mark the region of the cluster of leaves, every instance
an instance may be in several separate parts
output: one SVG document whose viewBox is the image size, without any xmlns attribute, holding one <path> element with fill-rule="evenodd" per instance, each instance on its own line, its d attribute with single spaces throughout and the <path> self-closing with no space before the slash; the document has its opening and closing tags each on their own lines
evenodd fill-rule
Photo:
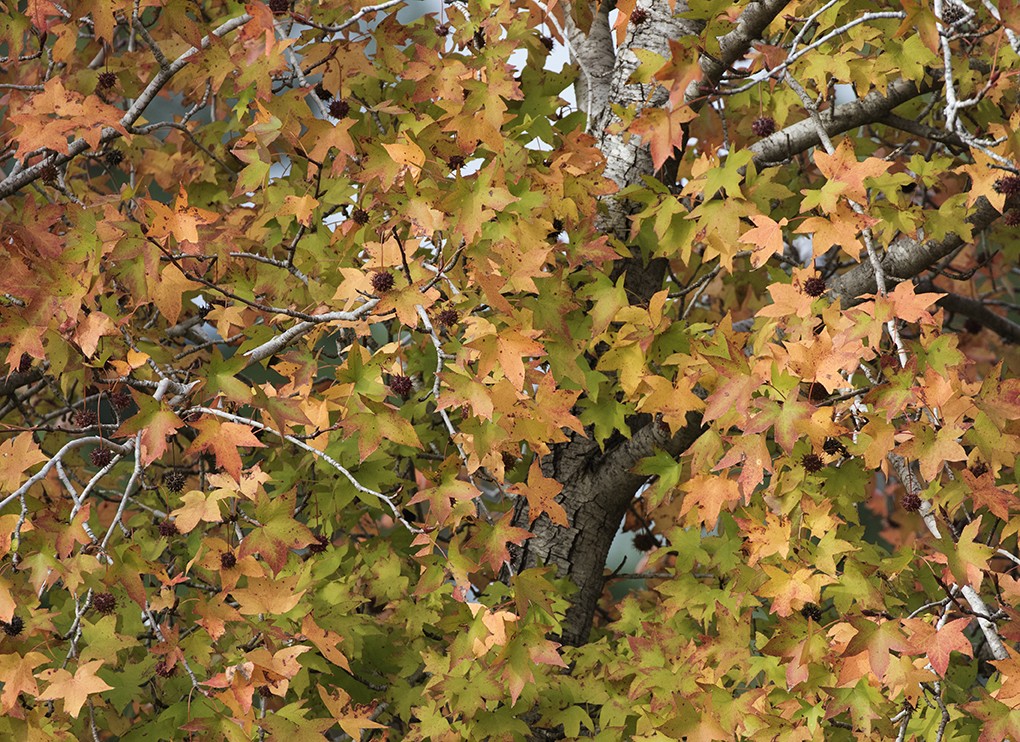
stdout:
<svg viewBox="0 0 1020 742">
<path fill-rule="evenodd" d="M 1016 35 L 1011 7 L 875 3 L 617 4 L 615 42 L 633 56 L 620 83 L 669 92 L 660 105 L 569 106 L 566 91 L 596 85 L 584 69 L 545 70 L 550 49 L 610 22 L 586 3 L 475 2 L 445 5 L 441 17 L 402 18 L 398 3 L 89 3 L 71 7 L 34 0 L 0 14 L 0 135 L 0 337 L 6 362 L 0 423 L 0 733 L 13 739 L 226 739 L 281 738 L 524 739 L 534 734 L 652 739 L 996 738 L 1020 736 L 1017 454 L 1020 412 L 1011 300 L 1020 196 Z M 639 586 L 617 600 L 597 581 L 598 617 L 590 643 L 562 647 L 579 588 L 550 566 L 515 568 L 538 523 L 585 533 L 559 462 L 565 445 L 585 441 L 588 471 L 647 432 L 653 443 L 622 475 L 644 483 L 623 524 L 643 552 Z M 849 137 L 824 134 L 841 105 L 828 92 L 850 84 L 867 101 L 902 96 Z M 706 72 L 750 12 L 773 14 L 725 75 Z M 613 137 L 647 153 L 658 177 L 613 180 Z M 643 48 L 671 10 L 699 31 Z M 665 266 L 644 296 L 629 282 L 651 265 Z M 921 267 L 896 272 L 933 244 L 951 247 Z M 625 203 L 626 233 L 608 224 Z"/>
</svg>

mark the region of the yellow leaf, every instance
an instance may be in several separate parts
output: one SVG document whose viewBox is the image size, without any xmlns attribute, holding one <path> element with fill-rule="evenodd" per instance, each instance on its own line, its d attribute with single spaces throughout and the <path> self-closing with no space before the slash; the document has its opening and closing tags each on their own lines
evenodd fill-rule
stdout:
<svg viewBox="0 0 1020 742">
<path fill-rule="evenodd" d="M 175 324 L 180 316 L 182 305 L 182 297 L 185 292 L 199 288 L 201 285 L 186 278 L 177 266 L 173 264 L 166 264 L 158 277 L 154 275 L 147 281 L 153 301 L 160 312 L 171 324 Z"/>
<path fill-rule="evenodd" d="M 17 489 L 23 482 L 23 473 L 36 464 L 47 460 L 46 456 L 42 454 L 38 446 L 34 441 L 32 433 L 24 432 L 11 439 L 0 443 L 0 493 L 7 494 Z"/>
<path fill-rule="evenodd" d="M 414 143 L 409 141 L 406 143 L 394 143 L 382 145 L 393 161 L 408 168 L 413 178 L 416 179 L 419 174 L 426 160 L 425 153 Z"/>
<path fill-rule="evenodd" d="M 278 213 L 285 215 L 294 215 L 301 224 L 307 227 L 311 226 L 312 216 L 314 211 L 319 205 L 319 201 L 310 195 L 299 196 L 289 195 L 284 199 L 284 203 Z"/>
</svg>

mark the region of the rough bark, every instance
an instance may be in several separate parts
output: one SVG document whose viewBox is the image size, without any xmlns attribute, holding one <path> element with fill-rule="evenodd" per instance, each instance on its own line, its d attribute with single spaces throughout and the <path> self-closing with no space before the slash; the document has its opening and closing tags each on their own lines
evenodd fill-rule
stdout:
<svg viewBox="0 0 1020 742">
<path fill-rule="evenodd" d="M 686 449 L 703 432 L 700 415 L 690 414 L 687 426 L 671 437 L 665 428 L 645 416 L 642 427 L 628 440 L 604 452 L 590 439 L 578 436 L 557 448 L 542 461 L 543 474 L 564 484 L 561 499 L 568 516 L 569 527 L 556 526 L 543 513 L 532 526 L 534 537 L 526 541 L 515 562 L 516 571 L 545 564 L 555 566 L 560 574 L 569 576 L 578 589 L 567 615 L 561 638 L 566 644 L 579 645 L 587 641 L 597 603 L 604 586 L 604 569 L 608 552 L 628 505 L 648 477 L 631 473 L 637 461 L 659 450 L 665 450 L 675 455 Z M 520 499 L 515 514 L 515 522 L 522 525 L 530 521 L 527 501 Z"/>
</svg>

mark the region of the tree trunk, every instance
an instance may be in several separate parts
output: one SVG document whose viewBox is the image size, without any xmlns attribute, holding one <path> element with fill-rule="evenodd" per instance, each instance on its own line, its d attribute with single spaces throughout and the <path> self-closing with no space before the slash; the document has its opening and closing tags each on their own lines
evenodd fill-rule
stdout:
<svg viewBox="0 0 1020 742">
<path fill-rule="evenodd" d="M 661 447 L 679 454 L 702 432 L 700 417 L 691 415 L 687 426 L 671 438 L 666 430 L 645 415 L 629 421 L 632 437 L 603 452 L 591 438 L 574 435 L 569 442 L 557 445 L 542 461 L 543 473 L 564 485 L 559 499 L 568 516 L 568 527 L 555 526 L 544 514 L 530 525 L 527 502 L 519 501 L 513 524 L 531 528 L 534 535 L 517 554 L 513 567 L 518 571 L 541 564 L 552 565 L 578 587 L 560 637 L 566 644 L 581 644 L 588 640 L 597 603 L 603 591 L 606 557 L 628 506 L 648 477 L 631 473 L 636 462 Z M 667 58 L 671 56 L 669 41 L 700 32 L 700 24 L 678 17 L 689 9 L 684 2 L 677 2 L 672 10 L 667 0 L 655 0 L 645 7 L 648 20 L 637 26 L 631 25 L 622 44 L 614 52 L 609 22 L 610 3 L 603 3 L 586 35 L 570 22 L 567 30 L 575 60 L 581 69 L 578 103 L 589 115 L 588 129 L 597 139 L 606 161 L 605 175 L 622 188 L 642 182 L 643 178 L 654 174 L 649 150 L 638 138 L 615 132 L 620 120 L 612 105 L 636 111 L 668 105 L 668 91 L 657 83 L 635 84 L 629 81 L 639 62 L 632 49 L 646 49 Z M 702 85 L 714 87 L 728 66 L 745 55 L 750 45 L 785 5 L 788 0 L 765 0 L 749 4 L 733 31 L 719 40 L 723 58 L 702 57 L 703 80 L 689 85 L 684 101 L 695 108 L 700 107 Z M 662 259 L 645 262 L 636 250 L 617 267 L 616 275 L 626 274 L 625 289 L 632 304 L 645 304 L 661 287 L 668 263 Z M 627 245 L 631 225 L 627 201 L 611 197 L 606 199 L 600 229 Z"/>
<path fill-rule="evenodd" d="M 671 439 L 657 423 L 641 415 L 628 422 L 633 437 L 603 452 L 591 438 L 574 435 L 542 460 L 543 473 L 564 485 L 559 499 L 570 521 L 567 527 L 554 526 L 545 514 L 530 524 L 527 502 L 518 502 L 513 524 L 530 529 L 534 535 L 515 555 L 514 568 L 518 571 L 541 564 L 552 565 L 578 587 L 560 638 L 568 644 L 582 644 L 588 639 L 597 602 L 602 593 L 607 555 L 629 503 L 648 478 L 631 472 L 638 460 L 661 447 L 676 454 L 688 447 L 702 431 L 700 417 L 691 415 L 687 426 Z M 652 0 L 651 4 L 638 3 L 648 13 L 644 24 L 629 27 L 624 41 L 614 52 L 608 14 L 611 6 L 604 3 L 586 34 L 568 20 L 567 31 L 575 61 L 581 69 L 578 86 L 578 105 L 589 114 L 588 131 L 595 136 L 606 161 L 605 174 L 623 189 L 655 174 L 648 148 L 636 136 L 624 136 L 614 105 L 639 113 L 647 107 L 668 107 L 668 91 L 656 83 L 636 84 L 629 81 L 639 62 L 632 49 L 646 49 L 670 59 L 670 40 L 701 32 L 701 24 L 677 17 L 689 9 L 682 1 L 672 11 L 667 0 Z M 748 4 L 730 32 L 717 39 L 719 54 L 700 57 L 701 79 L 690 82 L 683 96 L 685 105 L 698 110 L 729 67 L 743 57 L 787 4 L 787 0 L 756 0 Z M 823 112 L 821 121 L 832 135 L 890 116 L 895 107 L 933 89 L 903 81 L 890 85 L 884 93 L 878 91 Z M 783 161 L 818 144 L 818 132 L 807 120 L 763 139 L 750 148 L 757 168 Z M 630 257 L 622 260 L 613 275 L 626 275 L 625 288 L 632 304 L 645 304 L 662 286 L 668 262 L 662 259 L 646 261 L 633 249 Z M 627 246 L 630 235 L 630 210 L 626 200 L 608 196 L 599 228 Z M 831 291 L 845 300 L 875 288 L 872 267 L 866 263 L 834 281 Z M 951 239 L 911 253 L 913 262 L 931 263 L 927 254 L 943 256 L 957 243 Z M 897 269 L 900 259 L 894 248 L 887 258 L 890 275 L 911 274 Z"/>
</svg>

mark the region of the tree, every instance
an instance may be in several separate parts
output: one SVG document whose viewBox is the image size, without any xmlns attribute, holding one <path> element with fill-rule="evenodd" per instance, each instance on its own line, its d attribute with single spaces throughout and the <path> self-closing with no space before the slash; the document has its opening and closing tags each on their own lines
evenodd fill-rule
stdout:
<svg viewBox="0 0 1020 742">
<path fill-rule="evenodd" d="M 400 4 L 253 2 L 77 3 L 28 0 L 2 12 L 0 203 L 0 337 L 6 362 L 0 432 L 0 730 L 9 739 L 509 739 L 984 739 L 1020 737 L 1017 456 L 1020 452 L 1015 285 L 1020 196 L 1019 15 L 1009 2 L 783 2 L 453 2 L 422 18 L 405 17 Z M 617 565 L 606 561 L 620 535 L 644 555 Z M 556 72 L 549 56 L 568 52 L 571 63 Z"/>
</svg>

